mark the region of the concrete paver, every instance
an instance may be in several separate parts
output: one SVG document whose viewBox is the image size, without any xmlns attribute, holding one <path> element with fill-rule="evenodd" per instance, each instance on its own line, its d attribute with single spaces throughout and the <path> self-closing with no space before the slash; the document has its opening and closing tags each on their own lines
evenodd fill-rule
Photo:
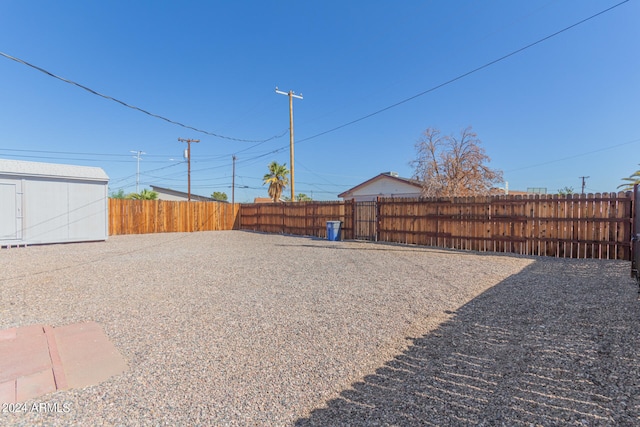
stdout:
<svg viewBox="0 0 640 427">
<path fill-rule="evenodd" d="M 19 331 L 14 339 L 7 339 L 0 341 L 0 382 L 4 382 L 17 377 L 39 372 L 50 367 L 51 364 L 47 342 L 42 325 L 37 328 L 30 327 L 23 331 Z"/>
<path fill-rule="evenodd" d="M 12 339 L 16 339 L 16 328 L 8 328 L 10 329 L 0 330 L 0 341 Z"/>
<path fill-rule="evenodd" d="M 29 375 L 21 376 L 16 379 L 16 401 L 20 402 L 35 398 L 56 391 L 56 386 L 52 370 L 53 369 L 49 368 Z"/>
<path fill-rule="evenodd" d="M 80 388 L 99 383 L 126 370 L 126 363 L 115 347 L 104 334 L 100 326 L 94 322 L 80 323 L 54 329 L 55 339 L 58 344 L 58 350 L 69 388 Z"/>
<path fill-rule="evenodd" d="M 10 380 L 0 384 L 0 402 L 5 403 L 16 403 L 16 380 Z"/>
<path fill-rule="evenodd" d="M 52 392 L 72 388 L 79 388 L 97 384 L 123 372 L 127 369 L 126 361 L 106 336 L 99 325 L 93 321 L 54 328 L 46 325 L 33 325 L 0 331 L 0 403 L 15 403 L 33 399 Z"/>
</svg>

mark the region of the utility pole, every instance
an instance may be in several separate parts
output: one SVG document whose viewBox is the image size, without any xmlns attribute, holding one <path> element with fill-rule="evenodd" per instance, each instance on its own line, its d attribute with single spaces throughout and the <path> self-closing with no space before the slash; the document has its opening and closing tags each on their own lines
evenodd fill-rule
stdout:
<svg viewBox="0 0 640 427">
<path fill-rule="evenodd" d="M 582 189 L 581 194 L 584 194 L 585 186 L 587 177 L 588 178 L 590 178 L 590 176 L 582 176 L 578 178 L 581 178 L 582 182 Z"/>
<path fill-rule="evenodd" d="M 294 177 L 294 138 L 293 115 L 293 98 L 303 99 L 302 94 L 296 96 L 293 91 L 285 92 L 278 90 L 278 86 L 274 89 L 276 93 L 289 96 L 290 127 L 290 162 L 291 184 L 291 201 L 295 203 Z"/>
<path fill-rule="evenodd" d="M 139 172 L 140 157 L 142 154 L 146 154 L 145 152 L 141 151 L 136 151 L 130 150 L 130 152 L 135 154 L 137 155 L 133 157 L 138 159 L 137 160 L 137 164 L 136 183 L 136 193 L 139 193 L 139 178 L 140 170 Z"/>
<path fill-rule="evenodd" d="M 235 167 L 236 157 L 234 154 L 232 157 L 232 165 L 233 163 L 232 170 L 232 207 L 234 207 L 235 203 Z"/>
<path fill-rule="evenodd" d="M 197 143 L 201 141 L 197 139 L 188 139 L 178 138 L 178 141 L 182 142 L 186 142 L 188 145 L 187 151 L 188 171 L 188 201 L 191 201 L 191 170 L 190 166 L 191 158 L 191 153 L 190 144 L 193 142 Z"/>
</svg>

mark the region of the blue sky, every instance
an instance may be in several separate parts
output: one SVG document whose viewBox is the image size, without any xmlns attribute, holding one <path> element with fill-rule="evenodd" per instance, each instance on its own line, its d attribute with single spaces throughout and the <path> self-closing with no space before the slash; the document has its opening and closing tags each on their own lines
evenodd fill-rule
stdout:
<svg viewBox="0 0 640 427">
<path fill-rule="evenodd" d="M 327 132 L 432 88 L 500 58 L 619 3 L 602 0 L 510 1 L 271 1 L 217 2 L 197 1 L 0 1 L 0 51 L 144 110 L 226 138 L 196 132 L 125 107 L 0 56 L 0 158 L 99 166 L 109 174 L 111 190 L 135 191 L 136 161 L 130 151 L 145 151 L 140 162 L 140 188 L 156 185 L 187 191 L 187 167 L 181 155 L 186 147 L 178 138 L 201 139 L 192 146 L 192 193 L 206 195 L 219 190 L 231 196 L 232 156 L 236 154 L 236 202 L 244 202 L 268 195 L 262 179 L 271 160 L 289 164 L 288 98 L 275 93 L 274 88 L 303 94 L 304 100 L 294 100 L 295 158 L 295 190 L 319 200 L 333 200 L 343 191 L 382 172 L 393 171 L 410 178 L 415 143 L 426 128 L 435 126 L 447 135 L 472 125 L 491 160 L 490 166 L 502 170 L 511 190 L 546 187 L 550 193 L 569 185 L 580 192 L 580 176 L 587 176 L 586 192 L 615 192 L 622 179 L 640 168 L 639 102 L 640 98 L 640 25 L 640 2 L 633 0 L 508 58 L 398 106 L 339 129 Z"/>
</svg>

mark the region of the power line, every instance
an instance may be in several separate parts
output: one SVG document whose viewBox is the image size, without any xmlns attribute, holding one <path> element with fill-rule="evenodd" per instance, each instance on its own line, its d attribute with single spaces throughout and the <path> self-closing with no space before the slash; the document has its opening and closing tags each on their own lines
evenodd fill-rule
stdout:
<svg viewBox="0 0 640 427">
<path fill-rule="evenodd" d="M 86 161 L 89 162 L 105 162 L 101 159 L 77 158 L 60 157 L 46 156 L 28 155 L 16 154 L 3 154 L 4 157 L 28 158 L 37 159 L 62 160 Z M 113 159 L 108 162 L 121 163 L 131 163 L 131 160 L 113 160 Z"/>
<path fill-rule="evenodd" d="M 256 142 L 261 143 L 282 137 L 286 134 L 286 132 L 279 135 L 275 135 L 269 138 L 261 140 L 254 140 L 244 139 L 226 136 L 193 127 L 150 112 L 141 108 L 129 104 L 116 98 L 103 94 L 81 84 L 57 75 L 45 69 L 18 58 L 0 51 L 0 56 L 4 57 L 32 68 L 54 78 L 82 89 L 94 95 L 113 101 L 126 107 L 143 113 L 155 118 L 163 120 L 172 124 L 198 132 L 219 138 L 241 142 Z"/>
<path fill-rule="evenodd" d="M 95 153 L 78 152 L 56 151 L 35 150 L 23 149 L 8 149 L 0 148 L 0 151 L 21 152 L 37 153 L 56 154 L 82 155 L 103 156 L 126 157 L 130 156 L 127 154 L 117 154 Z"/>
<path fill-rule="evenodd" d="M 77 156 L 114 157 L 131 157 L 127 154 L 94 153 L 84 152 L 54 151 L 46 150 L 13 149 L 8 149 L 0 148 L 0 151 L 10 152 L 1 154 L 6 157 L 28 158 L 41 159 L 83 161 L 117 163 L 131 163 L 133 160 L 103 159 L 82 158 L 76 157 L 44 156 L 20 154 L 10 154 L 13 153 L 32 153 L 57 154 L 62 155 Z M 166 163 L 174 159 L 171 159 L 172 155 L 164 154 L 158 155 L 148 154 L 144 153 L 146 157 L 163 158 L 166 160 L 147 160 L 146 163 Z"/>
<path fill-rule="evenodd" d="M 20 149 L 14 149 L 0 148 L 0 151 L 12 153 L 33 153 L 56 154 L 73 156 L 80 155 L 100 157 L 124 157 L 129 158 L 128 154 L 97 153 L 83 152 L 59 151 L 42 150 Z M 24 157 L 71 160 L 101 161 L 97 159 L 83 159 L 72 157 L 57 157 L 31 156 L 19 154 L 2 154 L 5 156 Z M 197 162 L 209 162 L 228 158 L 229 155 L 225 154 L 223 155 L 203 155 L 199 157 Z M 176 156 L 174 152 L 173 154 L 147 154 L 144 156 L 149 157 L 169 159 Z M 260 143 L 236 152 L 237 154 L 262 144 Z M 108 162 L 130 162 L 130 160 L 113 160 L 109 159 Z M 161 163 L 167 160 L 156 160 L 154 161 L 146 161 L 149 162 Z"/>
<path fill-rule="evenodd" d="M 504 171 L 506 173 L 508 173 L 536 167 L 543 166 L 554 163 L 568 160 L 583 156 L 600 152 L 616 148 L 621 146 L 628 145 L 634 143 L 640 142 L 640 137 L 626 142 L 606 147 L 599 149 L 570 156 L 565 157 L 558 159 L 518 168 Z"/>
<path fill-rule="evenodd" d="M 178 162 L 170 165 L 141 172 L 143 174 L 150 172 L 153 172 L 170 168 L 175 167 L 181 165 L 186 162 Z M 114 179 L 110 180 L 110 184 L 112 184 L 127 180 L 132 178 L 135 177 L 135 174 L 131 175 L 129 175 L 123 178 Z"/>
<path fill-rule="evenodd" d="M 476 68 L 412 96 L 383 108 L 351 121 L 319 133 L 306 138 L 298 139 L 297 144 L 311 140 L 362 121 L 408 102 L 412 100 L 437 90 L 493 65 L 511 57 L 526 50 L 578 26 L 614 9 L 630 1 L 625 0 L 608 8 L 590 16 L 564 28 L 527 45 L 511 52 Z M 245 163 L 257 159 L 281 152 L 288 147 L 285 145 L 266 153 L 243 159 L 239 162 Z"/>
<path fill-rule="evenodd" d="M 349 122 L 309 137 L 298 140 L 298 144 L 338 130 L 376 115 L 434 91 L 504 60 L 565 32 L 629 2 L 629 0 L 625 0 L 610 7 L 538 40 L 483 65 L 403 100 Z M 157 116 L 136 107 L 133 107 L 118 100 L 101 94 L 81 85 L 54 75 L 45 70 L 1 52 L 0 55 L 36 69 L 53 77 L 82 88 L 90 92 L 153 116 L 172 123 L 174 122 L 161 116 Z M 235 153 L 247 151 L 271 140 L 284 136 L 288 131 L 267 139 L 259 141 L 246 140 L 226 137 L 200 130 L 175 122 L 175 124 L 219 137 L 244 142 L 256 142 L 258 143 Z M 511 172 L 539 166 L 605 150 L 639 141 L 640 139 L 606 148 L 535 165 L 509 170 L 505 172 Z M 286 145 L 274 150 L 251 157 L 240 159 L 237 163 L 249 164 L 253 161 L 286 150 Z M 227 162 L 226 165 L 200 169 L 198 170 L 208 170 L 229 167 Z"/>
<path fill-rule="evenodd" d="M 354 124 L 396 107 L 446 86 L 511 57 L 580 25 L 616 8 L 630 0 L 623 1 L 558 31 L 491 61 L 451 79 L 412 96 L 356 119 L 312 136 L 298 140 L 298 144 L 335 131 Z"/>
</svg>

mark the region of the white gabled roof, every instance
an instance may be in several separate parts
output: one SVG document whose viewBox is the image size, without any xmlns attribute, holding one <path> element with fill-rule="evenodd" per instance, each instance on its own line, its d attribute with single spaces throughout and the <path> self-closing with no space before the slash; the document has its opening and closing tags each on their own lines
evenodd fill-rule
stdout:
<svg viewBox="0 0 640 427">
<path fill-rule="evenodd" d="M 31 176 L 57 178 L 66 178 L 108 182 L 109 178 L 103 169 L 98 167 L 94 167 L 71 165 L 47 163 L 0 159 L 0 176 L 6 175 L 15 176 Z"/>
<path fill-rule="evenodd" d="M 422 184 L 417 180 L 399 177 L 390 173 L 382 173 L 338 195 L 339 198 L 350 197 L 377 182 L 382 181 L 388 181 L 400 184 L 403 188 L 413 190 L 414 192 L 421 193 L 422 188 Z M 377 188 L 376 191 L 371 195 L 377 195 L 378 193 Z M 400 193 L 406 193 L 409 191 L 403 191 Z M 396 187 L 396 192 L 399 192 Z"/>
</svg>

